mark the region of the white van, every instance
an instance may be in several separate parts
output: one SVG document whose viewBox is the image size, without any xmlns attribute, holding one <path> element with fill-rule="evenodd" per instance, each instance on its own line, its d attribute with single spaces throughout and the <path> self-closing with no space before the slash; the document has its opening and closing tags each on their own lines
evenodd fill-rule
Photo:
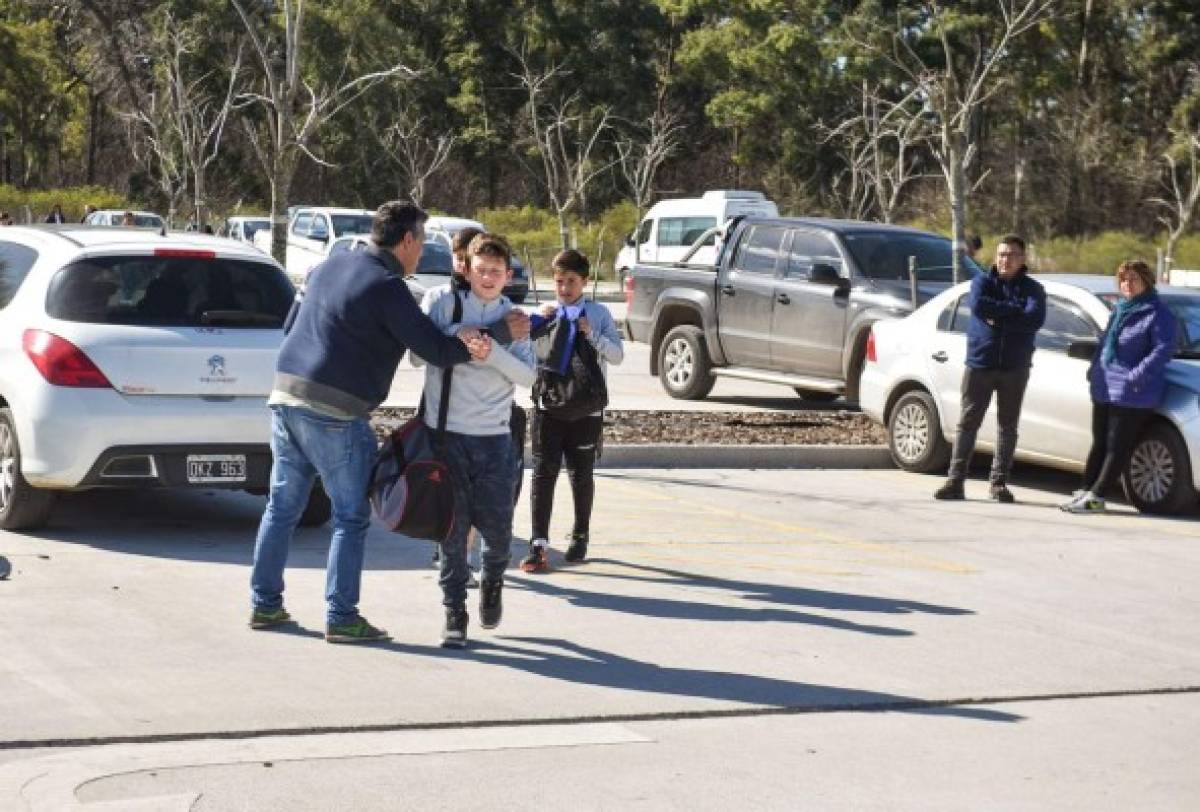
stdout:
<svg viewBox="0 0 1200 812">
<path fill-rule="evenodd" d="M 640 223 L 638 231 L 627 239 L 625 247 L 618 253 L 616 263 L 618 278 L 622 279 L 635 262 L 673 262 L 682 259 L 688 248 L 707 230 L 724 223 L 731 217 L 742 215 L 778 217 L 777 205 L 760 192 L 739 190 L 712 190 L 704 193 L 702 197 L 660 201 L 651 207 Z M 695 264 L 715 264 L 717 252 L 715 238 L 697 252 L 689 262 Z"/>
</svg>

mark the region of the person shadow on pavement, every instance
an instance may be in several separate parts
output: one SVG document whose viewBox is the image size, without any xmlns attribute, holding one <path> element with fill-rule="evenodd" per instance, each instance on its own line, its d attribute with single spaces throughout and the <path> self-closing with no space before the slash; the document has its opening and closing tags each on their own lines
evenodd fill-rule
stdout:
<svg viewBox="0 0 1200 812">
<path fill-rule="evenodd" d="M 914 632 L 904 629 L 883 626 L 862 624 L 840 618 L 777 607 L 743 607 L 726 604 L 706 603 L 695 599 L 679 600 L 623 594 L 612 594 L 562 586 L 544 579 L 513 577 L 506 578 L 510 589 L 523 589 L 547 597 L 555 597 L 563 599 L 573 606 L 584 608 L 626 613 L 641 617 L 723 622 L 789 622 L 869 634 L 894 637 L 911 636 Z M 853 602 L 848 600 L 846 608 L 851 608 Z"/>
<path fill-rule="evenodd" d="M 529 637 L 501 637 L 472 642 L 465 655 L 481 662 L 513 668 L 542 677 L 573 682 L 589 686 L 749 704 L 793 712 L 882 711 L 945 715 L 990 722 L 1018 722 L 1024 717 L 983 706 L 988 700 L 927 700 L 881 692 L 807 683 L 751 674 L 656 665 L 559 638 Z M 723 709 L 715 709 L 711 715 L 741 715 L 754 708 Z M 678 716 L 709 716 L 704 710 L 680 709 Z M 672 716 L 669 712 L 645 716 Z M 411 654 L 412 649 L 399 647 Z"/>
<path fill-rule="evenodd" d="M 748 600 L 774 603 L 787 606 L 802 606 L 839 611 L 871 612 L 894 614 L 922 613 L 953 616 L 975 614 L 970 609 L 926 603 L 912 600 L 852 594 L 750 581 L 735 580 L 674 569 L 605 558 L 591 558 L 588 562 L 631 570 L 627 574 L 601 571 L 595 568 L 579 568 L 571 570 L 573 574 L 604 579 L 626 580 L 664 585 L 720 589 L 740 593 L 739 597 Z"/>
</svg>

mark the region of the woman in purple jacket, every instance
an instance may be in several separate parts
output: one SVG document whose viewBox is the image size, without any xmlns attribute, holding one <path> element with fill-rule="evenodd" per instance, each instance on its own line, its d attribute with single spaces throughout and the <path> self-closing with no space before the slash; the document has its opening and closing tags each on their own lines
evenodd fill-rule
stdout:
<svg viewBox="0 0 1200 812">
<path fill-rule="evenodd" d="M 1119 265 L 1116 276 L 1120 299 L 1102 336 L 1088 373 L 1093 409 L 1092 427 L 1093 443 L 1086 464 L 1083 487 L 1062 509 L 1074 513 L 1102 513 L 1105 509 L 1104 494 L 1119 474 L 1145 421 L 1162 402 L 1166 388 L 1165 370 L 1176 349 L 1176 318 L 1156 293 L 1155 274 L 1145 262 L 1131 261 Z"/>
</svg>

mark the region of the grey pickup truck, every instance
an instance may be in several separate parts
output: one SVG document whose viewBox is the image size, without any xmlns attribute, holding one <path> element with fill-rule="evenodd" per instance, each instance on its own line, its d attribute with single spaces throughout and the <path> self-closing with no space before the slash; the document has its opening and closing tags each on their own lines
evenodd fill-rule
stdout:
<svg viewBox="0 0 1200 812">
<path fill-rule="evenodd" d="M 650 372 L 659 376 L 666 393 L 681 399 L 704 399 L 720 375 L 790 386 L 804 399 L 828 402 L 842 395 L 855 402 L 871 324 L 881 318 L 902 316 L 951 284 L 953 243 L 945 237 L 906 227 L 835 219 L 746 217 L 730 220 L 721 231 L 713 230 L 700 237 L 694 247 L 720 240 L 716 266 L 691 266 L 684 262 L 636 264 L 625 287 L 629 306 L 625 330 L 630 339 L 651 345 Z M 961 270 L 963 280 L 983 271 L 964 255 Z"/>
</svg>

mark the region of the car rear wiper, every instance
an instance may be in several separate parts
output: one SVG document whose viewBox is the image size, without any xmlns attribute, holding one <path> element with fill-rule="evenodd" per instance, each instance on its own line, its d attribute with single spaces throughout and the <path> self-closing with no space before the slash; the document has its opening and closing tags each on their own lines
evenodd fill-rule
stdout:
<svg viewBox="0 0 1200 812">
<path fill-rule="evenodd" d="M 260 312 L 239 310 L 206 310 L 201 313 L 200 320 L 202 324 L 207 325 L 233 326 L 282 327 L 283 321 L 278 315 Z"/>
<path fill-rule="evenodd" d="M 1173 357 L 1178 359 L 1193 360 L 1200 360 L 1200 349 L 1183 349 L 1177 351 Z"/>
</svg>

